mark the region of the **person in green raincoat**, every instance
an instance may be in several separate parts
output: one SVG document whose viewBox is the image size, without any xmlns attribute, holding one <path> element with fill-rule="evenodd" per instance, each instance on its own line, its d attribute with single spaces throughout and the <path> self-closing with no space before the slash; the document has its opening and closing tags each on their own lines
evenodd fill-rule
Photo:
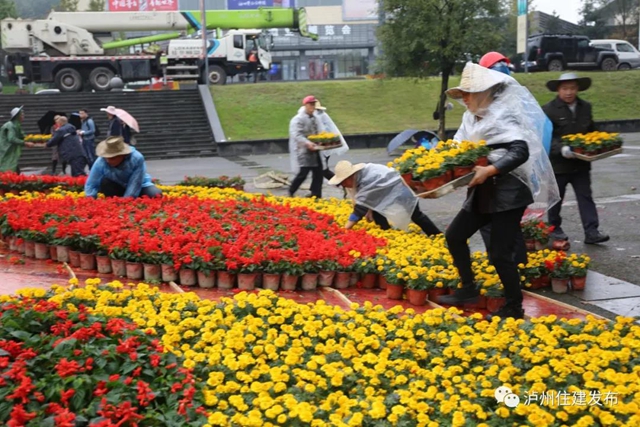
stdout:
<svg viewBox="0 0 640 427">
<path fill-rule="evenodd" d="M 21 124 L 24 118 L 23 107 L 15 108 L 11 111 L 10 120 L 0 128 L 0 172 L 12 171 L 19 173 L 18 163 L 21 155 L 23 146 L 34 147 L 35 143 L 23 141 L 25 137 L 22 130 Z"/>
</svg>

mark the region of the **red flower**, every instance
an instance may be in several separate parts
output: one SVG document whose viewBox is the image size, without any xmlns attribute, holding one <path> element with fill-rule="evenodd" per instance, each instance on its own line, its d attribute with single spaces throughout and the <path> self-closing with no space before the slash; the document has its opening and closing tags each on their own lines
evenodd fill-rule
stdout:
<svg viewBox="0 0 640 427">
<path fill-rule="evenodd" d="M 19 404 L 14 406 L 12 410 L 10 415 L 10 419 L 7 424 L 7 427 L 23 427 L 32 419 L 36 417 L 36 412 L 28 412 L 24 409 L 23 405 Z"/>
<path fill-rule="evenodd" d="M 63 378 L 73 375 L 81 371 L 81 367 L 77 361 L 69 361 L 65 358 L 62 358 L 56 366 L 55 368 L 57 371 L 59 376 Z"/>
<path fill-rule="evenodd" d="M 75 390 L 73 389 L 68 389 L 70 390 L 62 391 L 60 393 L 60 397 L 61 395 L 60 401 L 62 405 L 67 406 L 69 402 L 69 399 L 75 394 Z"/>
<path fill-rule="evenodd" d="M 73 413 L 69 412 L 69 410 L 65 408 L 63 411 L 54 417 L 54 422 L 56 427 L 75 427 L 75 423 L 76 415 Z"/>
</svg>

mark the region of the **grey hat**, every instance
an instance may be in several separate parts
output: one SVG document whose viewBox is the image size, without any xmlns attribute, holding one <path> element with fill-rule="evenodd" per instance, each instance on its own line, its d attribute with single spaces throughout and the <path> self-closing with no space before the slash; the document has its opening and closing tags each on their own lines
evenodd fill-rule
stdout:
<svg viewBox="0 0 640 427">
<path fill-rule="evenodd" d="M 590 88 L 592 80 L 588 77 L 580 77 L 575 73 L 563 73 L 558 80 L 551 80 L 546 83 L 548 89 L 553 92 L 557 92 L 558 89 L 561 83 L 571 81 L 577 82 L 579 91 L 585 91 Z"/>
<path fill-rule="evenodd" d="M 20 106 L 20 107 L 13 108 L 11 111 L 10 118 L 10 120 L 12 120 L 20 114 L 23 109 L 24 106 Z"/>
</svg>

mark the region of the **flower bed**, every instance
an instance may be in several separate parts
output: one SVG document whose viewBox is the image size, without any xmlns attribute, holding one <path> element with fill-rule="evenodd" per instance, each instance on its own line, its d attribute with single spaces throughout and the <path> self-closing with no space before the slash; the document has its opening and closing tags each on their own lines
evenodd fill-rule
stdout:
<svg viewBox="0 0 640 427">
<path fill-rule="evenodd" d="M 394 167 L 402 176 L 409 186 L 418 191 L 430 191 L 442 186 L 453 180 L 471 173 L 474 166 L 487 164 L 486 157 L 490 151 L 483 141 L 477 143 L 466 141 L 461 142 L 450 140 L 439 142 L 432 150 L 424 147 L 408 150 L 400 157 L 389 163 L 389 167 Z"/>
<path fill-rule="evenodd" d="M 27 175 L 17 174 L 13 172 L 0 172 L 0 192 L 12 192 L 16 193 L 25 192 L 39 192 L 50 191 L 57 187 L 63 190 L 70 191 L 79 192 L 83 191 L 87 177 L 51 176 L 53 175 Z"/>
<path fill-rule="evenodd" d="M 203 383 L 194 380 L 192 370 L 183 367 L 185 359 L 165 351 L 159 339 L 151 333 L 146 333 L 129 319 L 121 319 L 90 312 L 84 304 L 71 307 L 46 300 L 44 290 L 27 291 L 26 296 L 0 302 L 0 424 L 10 426 L 48 426 L 73 427 L 79 425 L 95 427 L 177 425 L 204 425 L 207 420 L 207 413 L 203 406 Z"/>
<path fill-rule="evenodd" d="M 595 319 L 566 321 L 550 316 L 530 321 L 485 322 L 477 315 L 465 318 L 453 316 L 457 311 L 431 310 L 421 315 L 397 307 L 387 311 L 369 303 L 346 310 L 320 302 L 303 306 L 267 291 L 258 295 L 242 293 L 219 301 L 200 300 L 195 294 L 165 294 L 145 285 L 124 289 L 117 283 L 110 286 L 89 286 L 42 295 L 42 291 L 23 292 L 36 300 L 51 299 L 72 311 L 84 305 L 90 316 L 124 317 L 158 338 L 165 349 L 184 359 L 183 366 L 193 371 L 197 383 L 201 383 L 210 426 L 325 426 L 329 425 L 380 426 L 556 426 L 639 425 L 640 385 L 637 368 L 640 362 L 640 328 L 629 318 L 618 318 L 616 322 Z M 507 385 L 523 402 L 515 409 L 495 401 L 495 389 Z M 10 298 L 0 297 L 5 306 L 15 304 Z M 168 385 L 155 399 L 167 398 Z"/>
<path fill-rule="evenodd" d="M 187 176 L 177 185 L 184 186 L 190 186 L 210 188 L 232 188 L 238 190 L 243 190 L 246 183 L 242 177 L 238 176 L 234 177 L 222 176 L 215 178 L 210 178 L 202 176 L 197 176 L 191 177 Z"/>
<path fill-rule="evenodd" d="M 623 141 L 618 133 L 595 132 L 584 134 L 575 134 L 567 135 L 562 138 L 563 142 L 571 147 L 573 151 L 579 154 L 591 155 L 595 155 L 610 151 L 622 147 Z"/>
</svg>

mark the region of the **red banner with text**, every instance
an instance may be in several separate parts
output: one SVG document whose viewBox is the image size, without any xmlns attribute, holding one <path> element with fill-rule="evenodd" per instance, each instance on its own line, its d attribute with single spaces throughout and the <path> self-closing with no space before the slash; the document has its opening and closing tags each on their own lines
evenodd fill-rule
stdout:
<svg viewBox="0 0 640 427">
<path fill-rule="evenodd" d="M 126 12 L 149 11 L 178 11 L 178 0 L 109 0 L 108 5 L 108 10 L 116 12 Z"/>
</svg>

